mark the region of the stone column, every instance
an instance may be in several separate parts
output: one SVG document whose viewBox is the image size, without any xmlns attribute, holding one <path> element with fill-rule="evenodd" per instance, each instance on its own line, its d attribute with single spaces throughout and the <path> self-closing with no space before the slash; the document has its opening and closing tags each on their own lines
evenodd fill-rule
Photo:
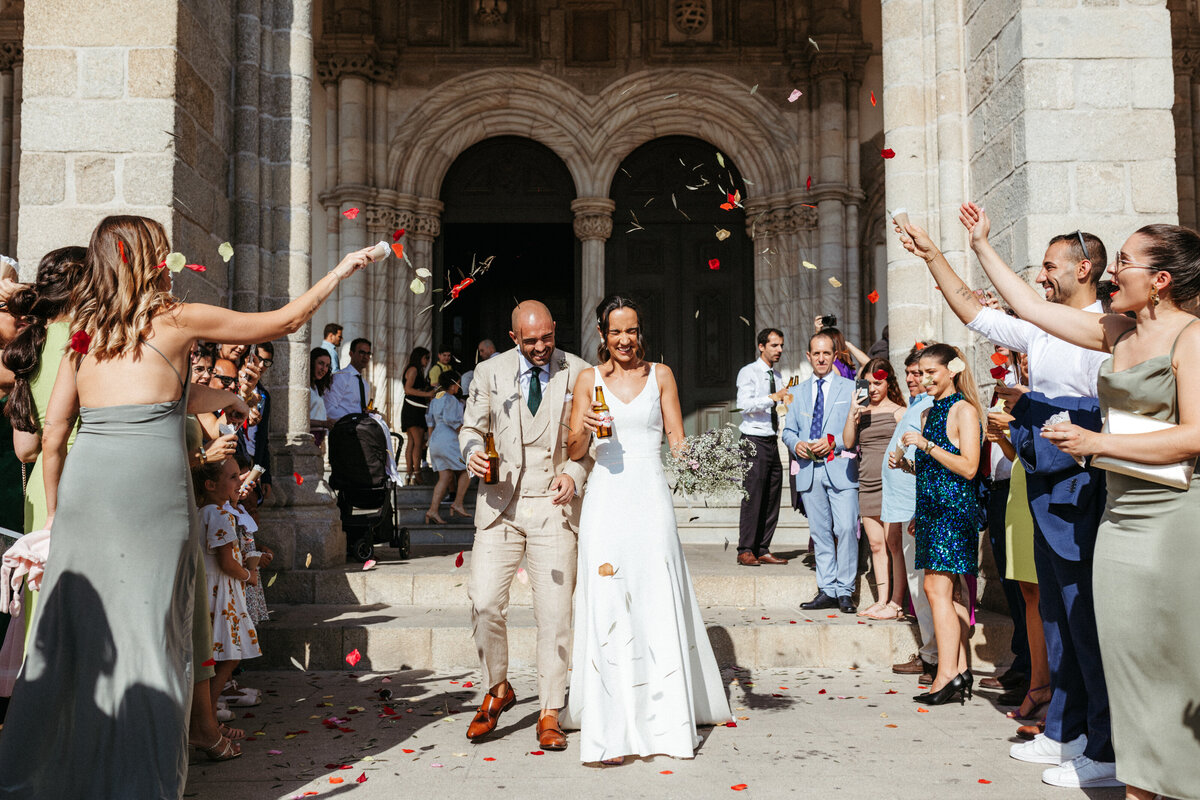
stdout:
<svg viewBox="0 0 1200 800">
<path fill-rule="evenodd" d="M 15 228 L 12 224 L 16 208 L 16 195 L 13 190 L 20 158 L 19 141 L 20 109 L 20 96 L 15 90 L 17 86 L 16 76 L 20 69 L 22 54 L 21 41 L 0 42 L 0 253 L 16 258 Z"/>
<path fill-rule="evenodd" d="M 409 255 L 414 270 L 424 268 L 434 273 L 433 242 L 441 233 L 441 216 L 445 208 L 439 199 L 421 197 L 417 199 L 412 228 L 405 236 L 411 240 Z M 432 311 L 429 305 L 440 305 L 442 300 L 428 291 L 421 295 L 414 295 L 407 289 L 407 281 L 402 290 L 408 294 L 410 312 L 407 317 L 408 347 L 432 347 Z M 432 289 L 432 278 L 427 282 Z M 405 359 L 409 353 L 404 352 Z"/>
<path fill-rule="evenodd" d="M 574 233 L 581 243 L 580 328 L 581 356 L 590 362 L 601 341 L 595 323 L 595 310 L 605 296 L 605 243 L 612 233 L 612 214 L 615 208 L 614 202 L 606 197 L 584 197 L 572 201 L 571 208 L 574 214 Z"/>
<path fill-rule="evenodd" d="M 845 218 L 842 194 L 846 184 L 846 77 L 841 61 L 830 56 L 814 58 L 814 74 L 817 78 L 818 102 L 819 157 L 818 169 L 819 183 L 813 187 L 813 195 L 819 212 L 819 268 L 824 279 L 819 287 L 820 306 L 815 313 L 844 313 L 846 292 L 828 283 L 827 277 L 836 277 L 842 284 L 846 282 Z"/>
<path fill-rule="evenodd" d="M 338 163 L 339 179 L 338 190 L 339 232 L 337 256 L 368 245 L 365 218 L 361 214 L 366 205 L 367 177 L 366 143 L 367 127 L 367 102 L 368 84 L 365 78 L 358 74 L 348 73 L 342 75 L 338 83 Z M 365 282 L 339 288 L 339 321 L 345 328 L 345 335 L 348 341 L 360 335 L 365 335 L 369 320 L 367 304 L 367 286 Z M 346 216 L 346 212 L 358 208 L 360 214 L 352 219 Z"/>
</svg>

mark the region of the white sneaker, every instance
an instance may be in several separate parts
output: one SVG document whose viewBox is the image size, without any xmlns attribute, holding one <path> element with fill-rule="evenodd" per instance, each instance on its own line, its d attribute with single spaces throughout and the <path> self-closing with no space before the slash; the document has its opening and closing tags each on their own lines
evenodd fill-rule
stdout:
<svg viewBox="0 0 1200 800">
<path fill-rule="evenodd" d="M 1010 749 L 1010 757 L 1027 762 L 1060 765 L 1070 761 L 1083 754 L 1088 739 L 1084 733 L 1070 742 L 1062 743 L 1050 738 L 1045 734 L 1038 734 L 1033 740 L 1012 745 Z"/>
<path fill-rule="evenodd" d="M 1115 777 L 1115 762 L 1096 762 L 1082 754 L 1058 767 L 1051 767 L 1043 772 L 1042 781 L 1047 784 L 1060 787 L 1077 788 L 1120 787 L 1126 785 Z"/>
</svg>

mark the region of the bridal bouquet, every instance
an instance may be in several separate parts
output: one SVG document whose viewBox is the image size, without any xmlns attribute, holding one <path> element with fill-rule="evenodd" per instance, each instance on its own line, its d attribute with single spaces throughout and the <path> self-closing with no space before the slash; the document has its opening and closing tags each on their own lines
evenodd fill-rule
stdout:
<svg viewBox="0 0 1200 800">
<path fill-rule="evenodd" d="M 736 491 L 746 496 L 743 484 L 754 449 L 750 442 L 740 437 L 735 429 L 726 427 L 687 437 L 675 453 L 670 454 L 665 465 L 667 473 L 674 481 L 673 491 L 680 492 L 688 496 L 721 494 Z"/>
</svg>

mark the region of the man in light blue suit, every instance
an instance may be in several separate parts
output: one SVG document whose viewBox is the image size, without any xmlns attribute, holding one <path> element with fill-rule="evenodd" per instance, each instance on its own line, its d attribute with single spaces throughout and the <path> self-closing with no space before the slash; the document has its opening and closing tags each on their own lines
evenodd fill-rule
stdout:
<svg viewBox="0 0 1200 800">
<path fill-rule="evenodd" d="M 858 460 L 845 453 L 842 432 L 854 401 L 854 382 L 833 372 L 834 360 L 833 342 L 829 336 L 818 333 L 810 337 L 807 356 L 815 374 L 794 390 L 794 400 L 787 415 L 782 437 L 786 446 L 798 457 L 799 471 L 795 476 L 795 485 L 807 514 L 815 554 L 818 591 L 812 601 L 802 604 L 801 608 L 809 610 L 837 607 L 844 613 L 854 613 L 856 608 L 852 601 L 857 566 L 858 486 Z"/>
</svg>

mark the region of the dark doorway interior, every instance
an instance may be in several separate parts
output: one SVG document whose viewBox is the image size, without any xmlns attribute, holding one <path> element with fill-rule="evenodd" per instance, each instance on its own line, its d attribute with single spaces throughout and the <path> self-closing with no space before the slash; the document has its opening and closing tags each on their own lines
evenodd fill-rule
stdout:
<svg viewBox="0 0 1200 800">
<path fill-rule="evenodd" d="M 730 418 L 737 370 L 754 358 L 753 254 L 742 208 L 720 209 L 730 193 L 748 191 L 730 158 L 703 141 L 688 137 L 668 137 L 647 143 L 630 154 L 614 178 L 611 195 L 615 203 L 614 230 L 606 249 L 606 291 L 627 294 L 642 302 L 645 318 L 643 326 L 648 358 L 669 364 L 677 379 L 688 434 L 721 425 Z M 729 236 L 718 240 L 718 231 L 727 231 Z"/>
<path fill-rule="evenodd" d="M 477 342 L 490 337 L 501 351 L 509 348 L 510 313 L 516 300 L 537 299 L 547 303 L 557 322 L 558 347 L 578 353 L 578 326 L 577 307 L 579 262 L 570 206 L 575 196 L 574 183 L 562 160 L 545 146 L 521 137 L 494 137 L 466 149 L 451 166 L 443 182 L 441 197 L 444 206 L 442 231 L 434 249 L 437 268 L 433 282 L 435 308 L 441 305 L 448 290 L 469 275 L 473 265 L 492 257 L 491 266 L 443 310 L 435 311 L 432 319 L 435 347 L 447 342 L 464 370 L 472 368 Z"/>
</svg>

